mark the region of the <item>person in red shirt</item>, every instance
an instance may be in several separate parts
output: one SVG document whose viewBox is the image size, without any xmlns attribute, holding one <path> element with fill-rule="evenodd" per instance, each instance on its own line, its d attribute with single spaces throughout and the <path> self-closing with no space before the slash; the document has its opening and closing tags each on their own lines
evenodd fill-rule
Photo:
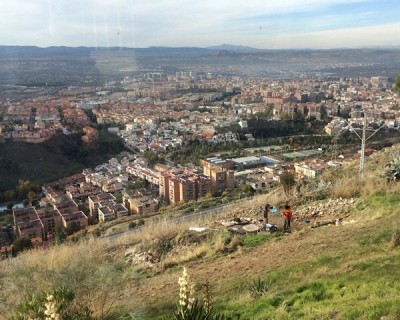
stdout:
<svg viewBox="0 0 400 320">
<path fill-rule="evenodd" d="M 290 233 L 291 231 L 291 223 L 293 220 L 292 212 L 290 206 L 287 204 L 286 204 L 282 213 L 282 215 L 284 219 L 284 232 Z"/>
</svg>

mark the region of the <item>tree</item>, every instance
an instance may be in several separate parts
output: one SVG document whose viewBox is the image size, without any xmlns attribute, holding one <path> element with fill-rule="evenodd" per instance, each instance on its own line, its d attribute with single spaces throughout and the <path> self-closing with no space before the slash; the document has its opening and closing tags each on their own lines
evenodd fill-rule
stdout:
<svg viewBox="0 0 400 320">
<path fill-rule="evenodd" d="M 22 237 L 22 238 L 15 240 L 13 244 L 13 249 L 14 249 L 16 253 L 21 252 L 28 249 L 32 248 L 32 243 L 31 239 Z"/>
<path fill-rule="evenodd" d="M 123 202 L 123 198 L 121 192 L 117 191 L 114 193 L 114 195 L 116 199 L 115 201 L 118 203 L 122 203 Z"/>
<path fill-rule="evenodd" d="M 27 198 L 32 205 L 33 200 L 36 198 L 36 193 L 33 191 L 29 191 L 27 195 Z"/>
<path fill-rule="evenodd" d="M 80 230 L 80 225 L 77 223 L 72 223 L 65 229 L 67 230 L 65 230 L 68 236 L 71 235 L 76 232 Z"/>
<path fill-rule="evenodd" d="M 280 177 L 280 181 L 283 187 L 284 191 L 284 192 L 286 195 L 287 196 L 291 195 L 291 191 L 295 184 L 295 179 L 293 173 L 289 172 L 290 171 L 285 171 Z"/>
<path fill-rule="evenodd" d="M 143 153 L 143 157 L 148 161 L 148 165 L 149 167 L 153 167 L 158 161 L 158 154 L 153 151 L 146 151 Z"/>
<path fill-rule="evenodd" d="M 14 203 L 12 202 L 8 202 L 6 207 L 8 210 L 12 210 L 12 209 L 14 205 Z"/>
<path fill-rule="evenodd" d="M 66 238 L 66 235 L 62 227 L 58 226 L 55 229 L 55 236 L 54 240 L 56 244 L 60 244 L 63 243 Z"/>
</svg>

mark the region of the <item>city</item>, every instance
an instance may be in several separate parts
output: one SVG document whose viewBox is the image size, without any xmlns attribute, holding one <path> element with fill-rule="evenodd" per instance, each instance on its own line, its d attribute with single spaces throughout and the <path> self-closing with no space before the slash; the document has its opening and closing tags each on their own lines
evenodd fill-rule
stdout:
<svg viewBox="0 0 400 320">
<path fill-rule="evenodd" d="M 399 20 L 400 2 L 396 0 L 286 0 L 275 1 L 173 0 L 151 1 L 129 0 L 67 0 L 47 1 L 15 0 L 0 3 L 0 320 L 286 320 L 290 319 L 375 320 L 400 319 L 400 233 L 399 214 L 400 192 L 400 64 Z"/>
<path fill-rule="evenodd" d="M 354 127 L 361 128 L 365 117 L 368 128 L 382 128 L 378 148 L 391 144 L 391 139 L 398 136 L 399 101 L 392 83 L 387 77 L 377 76 L 361 78 L 324 78 L 318 76 L 287 80 L 271 80 L 259 78 L 225 77 L 193 71 L 181 71 L 171 75 L 160 72 L 148 72 L 138 77 L 125 77 L 119 81 L 111 81 L 100 87 L 68 87 L 51 96 L 42 96 L 13 102 L 9 100 L 0 105 L 1 115 L 0 132 L 2 141 L 37 144 L 74 135 L 89 153 L 99 151 L 92 148 L 99 143 L 99 130 L 118 137 L 126 150 L 100 164 L 56 181 L 47 181 L 40 189 L 30 193 L 30 201 L 25 200 L 28 207 L 13 210 L 15 237 L 9 226 L 3 227 L 2 243 L 3 251 L 17 238 L 30 238 L 36 246 L 51 243 L 56 231 L 70 234 L 91 225 L 129 216 L 136 221 L 155 214 L 166 207 L 229 194 L 242 194 L 241 190 L 264 193 L 279 185 L 283 174 L 290 172 L 296 181 L 315 177 L 328 168 L 335 168 L 358 157 L 358 143 Z M 3 201 L 18 202 L 17 194 L 3 189 Z M 7 156 L 2 156 L 3 166 L 7 166 Z M 197 154 L 185 156 L 185 150 Z M 371 154 L 371 147 L 366 153 Z"/>
</svg>

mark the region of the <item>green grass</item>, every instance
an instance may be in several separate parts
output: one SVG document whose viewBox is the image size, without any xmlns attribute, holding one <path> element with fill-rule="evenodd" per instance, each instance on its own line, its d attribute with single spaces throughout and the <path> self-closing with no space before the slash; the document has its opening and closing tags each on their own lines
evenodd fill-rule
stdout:
<svg viewBox="0 0 400 320">
<path fill-rule="evenodd" d="M 253 248 L 258 246 L 273 238 L 278 238 L 283 236 L 283 234 L 279 232 L 273 233 L 272 234 L 266 233 L 260 232 L 262 233 L 253 234 L 249 234 L 244 237 L 242 243 L 243 241 L 243 246 L 246 248 Z"/>
<path fill-rule="evenodd" d="M 400 319 L 400 284 L 397 280 L 400 276 L 400 249 L 390 247 L 391 237 L 395 228 L 392 224 L 393 216 L 388 215 L 357 232 L 350 234 L 347 240 L 349 245 L 345 247 L 338 247 L 337 252 L 330 255 L 322 255 L 312 258 L 306 257 L 296 265 L 292 265 L 260 274 L 254 282 L 261 282 L 256 288 L 261 288 L 263 283 L 268 283 L 268 290 L 259 294 L 251 294 L 243 297 L 246 280 L 229 289 L 218 302 L 220 307 L 227 313 L 238 319 L 374 319 Z M 392 195 L 378 195 L 370 200 L 375 203 L 378 201 L 386 206 L 392 206 L 392 202 L 379 199 L 383 197 L 392 199 Z M 250 243 L 258 245 L 266 238 L 262 236 L 252 235 L 249 239 Z"/>
<path fill-rule="evenodd" d="M 364 200 L 363 208 L 369 208 L 373 210 L 386 210 L 390 212 L 391 211 L 398 208 L 398 204 L 400 201 L 400 194 L 397 192 L 391 192 L 377 191 L 372 195 L 368 197 Z"/>
</svg>

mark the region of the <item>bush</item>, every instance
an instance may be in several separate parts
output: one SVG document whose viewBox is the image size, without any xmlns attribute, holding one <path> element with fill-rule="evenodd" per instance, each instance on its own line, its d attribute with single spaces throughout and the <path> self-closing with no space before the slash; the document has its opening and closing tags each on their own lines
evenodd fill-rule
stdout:
<svg viewBox="0 0 400 320">
<path fill-rule="evenodd" d="M 386 170 L 384 173 L 384 177 L 386 177 L 388 181 L 399 180 L 400 178 L 400 155 L 399 155 L 386 165 Z"/>
<path fill-rule="evenodd" d="M 398 229 L 394 231 L 392 237 L 391 241 L 392 247 L 396 247 L 400 246 L 400 230 Z"/>
<path fill-rule="evenodd" d="M 136 227 L 137 225 L 137 223 L 133 221 L 131 221 L 128 226 L 129 229 L 132 229 Z"/>
</svg>

